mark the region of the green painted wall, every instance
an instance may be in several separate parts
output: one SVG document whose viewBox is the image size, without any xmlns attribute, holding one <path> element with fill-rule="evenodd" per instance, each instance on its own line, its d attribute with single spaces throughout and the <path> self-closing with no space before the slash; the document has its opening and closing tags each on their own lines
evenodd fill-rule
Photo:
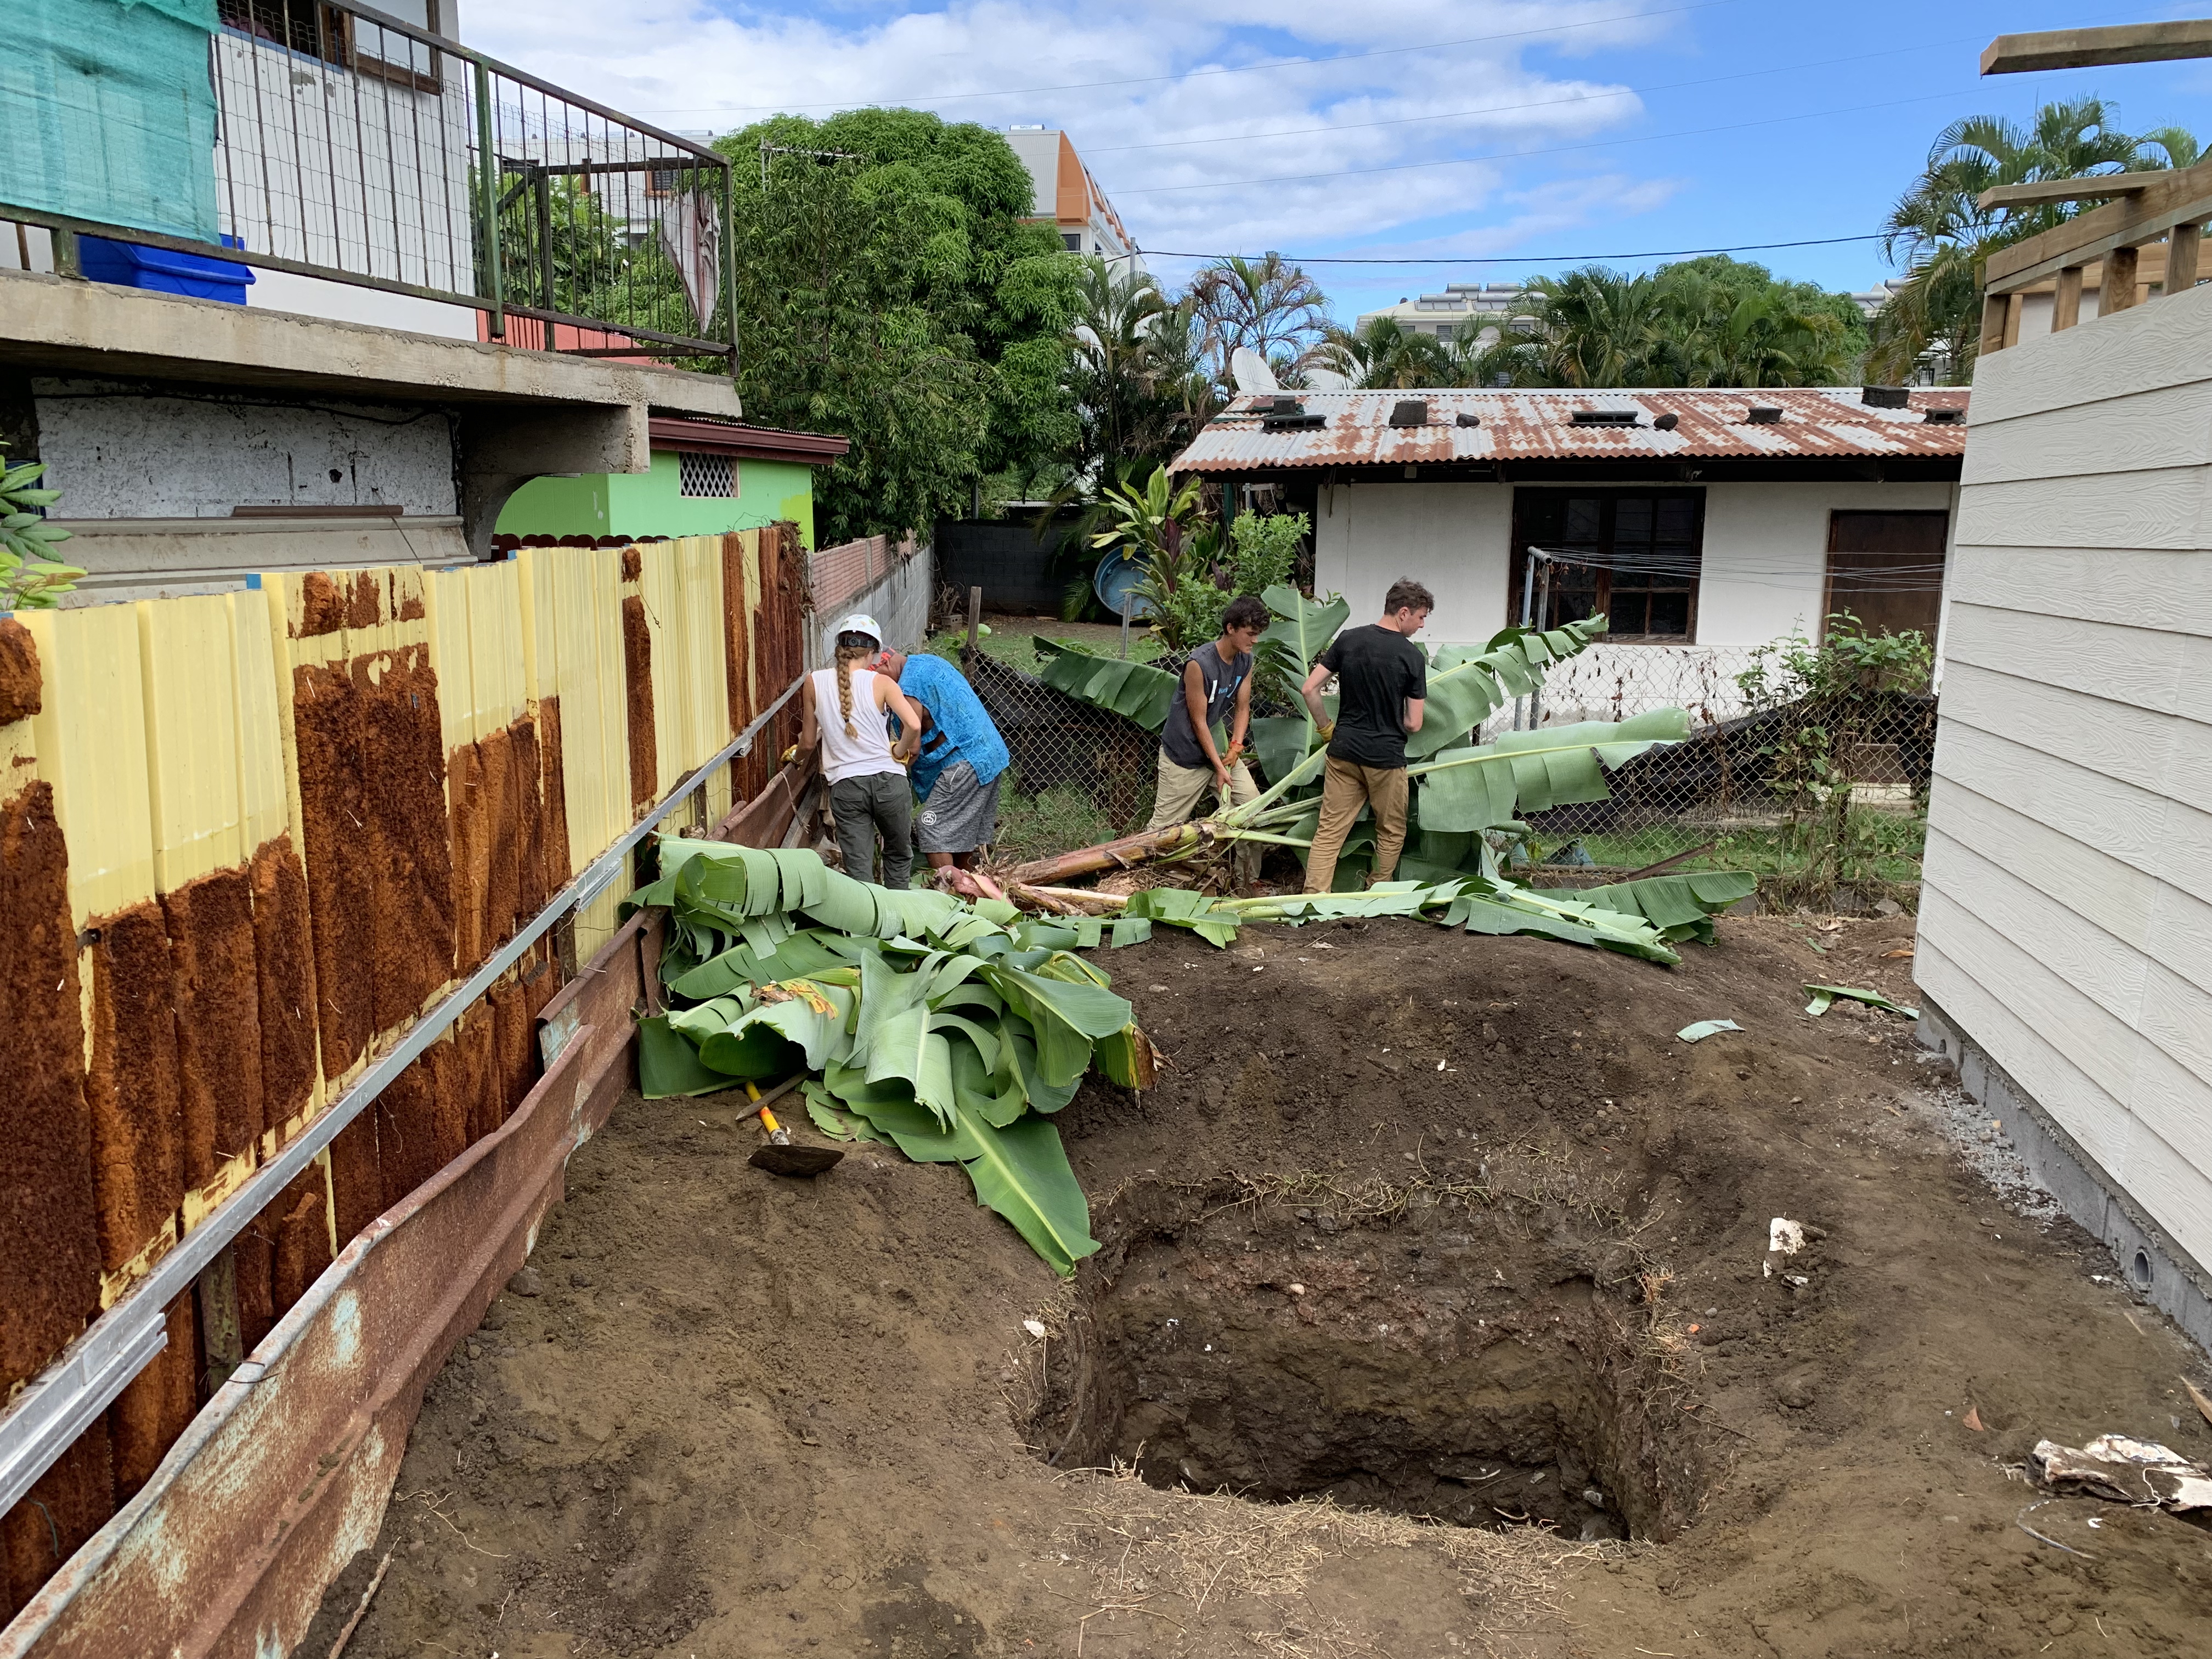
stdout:
<svg viewBox="0 0 2212 1659">
<path fill-rule="evenodd" d="M 648 473 L 536 478 L 515 492 L 500 514 L 495 529 L 501 534 L 678 537 L 720 533 L 789 520 L 799 523 L 807 549 L 815 548 L 811 467 L 799 464 L 746 459 L 737 460 L 738 495 L 734 498 L 689 498 L 679 495 L 679 460 L 674 452 L 654 452 Z"/>
</svg>

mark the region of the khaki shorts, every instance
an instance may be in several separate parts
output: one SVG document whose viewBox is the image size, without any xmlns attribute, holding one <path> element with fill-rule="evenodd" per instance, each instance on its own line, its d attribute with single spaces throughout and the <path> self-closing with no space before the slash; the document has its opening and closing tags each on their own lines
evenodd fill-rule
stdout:
<svg viewBox="0 0 2212 1659">
<path fill-rule="evenodd" d="M 1151 830 L 1164 829 L 1191 819 L 1205 796 L 1218 793 L 1212 769 L 1206 766 L 1189 768 L 1176 763 L 1163 749 L 1158 762 L 1155 810 L 1146 827 Z M 1260 792 L 1245 763 L 1240 759 L 1230 770 L 1229 801 L 1221 805 L 1237 805 L 1255 799 Z"/>
</svg>

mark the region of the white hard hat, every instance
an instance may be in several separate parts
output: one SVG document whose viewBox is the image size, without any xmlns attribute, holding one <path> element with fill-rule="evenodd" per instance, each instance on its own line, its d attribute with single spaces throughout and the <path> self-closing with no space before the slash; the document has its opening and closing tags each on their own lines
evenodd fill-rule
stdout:
<svg viewBox="0 0 2212 1659">
<path fill-rule="evenodd" d="M 854 633 L 865 635 L 880 645 L 883 641 L 883 631 L 873 617 L 865 613 L 856 612 L 848 616 L 837 623 L 835 631 L 839 635 Z"/>
</svg>

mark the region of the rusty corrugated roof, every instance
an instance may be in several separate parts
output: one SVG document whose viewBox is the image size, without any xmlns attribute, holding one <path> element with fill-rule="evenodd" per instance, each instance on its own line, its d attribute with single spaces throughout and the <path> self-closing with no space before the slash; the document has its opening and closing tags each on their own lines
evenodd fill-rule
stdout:
<svg viewBox="0 0 2212 1659">
<path fill-rule="evenodd" d="M 1291 393 L 1322 426 L 1265 430 L 1262 416 L 1277 394 L 1239 394 L 1172 465 L 1178 472 L 1535 460 L 1751 459 L 1957 458 L 1963 453 L 1967 426 L 1928 422 L 1928 410 L 1966 410 L 1969 394 L 1964 388 L 1913 388 L 1905 408 L 1870 407 L 1857 387 L 1738 390 L 1542 390 L 1338 391 Z M 1634 425 L 1576 425 L 1576 410 L 1632 411 Z M 1426 422 L 1419 426 L 1392 425 L 1393 410 L 1413 398 L 1427 401 Z M 1779 409 L 1782 418 L 1770 424 L 1750 422 L 1753 407 Z M 1677 424 L 1660 431 L 1653 422 L 1672 414 Z"/>
</svg>

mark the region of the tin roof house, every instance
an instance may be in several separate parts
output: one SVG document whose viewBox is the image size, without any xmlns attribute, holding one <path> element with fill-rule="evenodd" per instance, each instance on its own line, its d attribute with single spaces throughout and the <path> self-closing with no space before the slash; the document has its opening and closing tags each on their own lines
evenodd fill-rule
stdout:
<svg viewBox="0 0 2212 1659">
<path fill-rule="evenodd" d="M 1312 515 L 1315 588 L 1344 593 L 1358 617 L 1376 612 L 1390 582 L 1405 576 L 1425 582 L 1437 599 L 1426 637 L 1440 644 L 1477 643 L 1524 617 L 1543 628 L 1603 612 L 1613 631 L 1583 672 L 1630 695 L 1704 698 L 1712 716 L 1725 717 L 1734 670 L 1749 649 L 1796 630 L 1817 636 L 1830 613 L 1847 609 L 1874 627 L 1938 630 L 1965 434 L 1965 391 L 1856 387 L 1736 390 L 1309 392 L 1239 395 L 1175 461 L 1174 471 L 1220 482 L 1232 507 L 1271 502 Z"/>
</svg>

